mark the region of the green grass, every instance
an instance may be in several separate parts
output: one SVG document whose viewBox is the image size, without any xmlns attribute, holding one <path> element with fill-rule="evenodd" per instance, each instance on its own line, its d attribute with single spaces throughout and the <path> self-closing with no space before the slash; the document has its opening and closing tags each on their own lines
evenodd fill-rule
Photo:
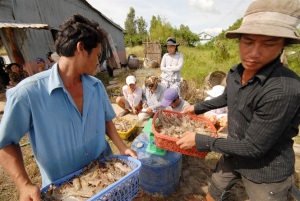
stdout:
<svg viewBox="0 0 300 201">
<path fill-rule="evenodd" d="M 133 54 L 140 58 L 146 57 L 144 55 L 144 50 L 143 46 L 135 46 L 133 47 L 126 47 L 126 52 L 128 57 L 129 54 Z"/>
<path fill-rule="evenodd" d="M 179 51 L 184 55 L 184 66 L 182 70 L 182 75 L 186 80 L 190 80 L 196 82 L 197 86 L 202 85 L 203 82 L 206 76 L 208 76 L 210 72 L 217 71 L 222 71 L 226 73 L 228 72 L 229 68 L 238 63 L 236 56 L 236 55 L 233 51 L 229 51 L 229 54 L 231 59 L 225 60 L 221 62 L 215 62 L 213 58 L 212 59 L 213 51 L 215 51 L 210 48 L 202 48 L 200 49 L 188 47 L 181 47 Z"/>
</svg>

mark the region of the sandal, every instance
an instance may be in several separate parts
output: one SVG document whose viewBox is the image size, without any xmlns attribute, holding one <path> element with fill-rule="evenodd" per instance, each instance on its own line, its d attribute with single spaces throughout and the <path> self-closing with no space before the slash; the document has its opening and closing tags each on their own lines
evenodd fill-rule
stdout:
<svg viewBox="0 0 300 201">
<path fill-rule="evenodd" d="M 126 110 L 125 110 L 118 114 L 118 117 L 122 117 L 130 113 L 130 111 Z"/>
</svg>

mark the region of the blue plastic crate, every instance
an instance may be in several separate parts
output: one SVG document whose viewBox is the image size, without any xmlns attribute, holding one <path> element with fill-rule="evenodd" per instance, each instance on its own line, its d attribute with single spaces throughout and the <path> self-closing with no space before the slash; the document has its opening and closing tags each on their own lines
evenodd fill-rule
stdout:
<svg viewBox="0 0 300 201">
<path fill-rule="evenodd" d="M 88 201 L 127 201 L 131 200 L 138 194 L 139 190 L 139 171 L 141 167 L 141 162 L 138 160 L 128 156 L 117 155 L 113 155 L 108 157 L 109 158 L 117 158 L 125 163 L 130 166 L 133 170 L 129 173 L 114 183 L 110 185 L 106 188 L 87 200 Z M 82 173 L 82 169 L 73 173 L 51 183 L 57 186 L 58 186 L 71 179 L 76 175 L 78 175 Z M 41 189 L 41 192 L 46 192 L 50 186 L 51 185 L 48 185 Z"/>
</svg>

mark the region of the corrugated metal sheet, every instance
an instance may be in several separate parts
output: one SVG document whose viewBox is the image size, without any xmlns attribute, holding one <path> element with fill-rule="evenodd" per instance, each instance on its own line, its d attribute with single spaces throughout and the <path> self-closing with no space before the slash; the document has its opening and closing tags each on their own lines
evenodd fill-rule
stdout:
<svg viewBox="0 0 300 201">
<path fill-rule="evenodd" d="M 48 24 L 37 24 L 21 23 L 6 23 L 0 22 L 0 28 L 26 28 L 41 29 L 48 29 Z"/>
<path fill-rule="evenodd" d="M 14 22 L 13 16 L 12 12 L 13 13 L 12 3 L 13 3 L 12 1 L 0 0 L 0 6 L 1 10 L 0 15 L 0 21 L 5 22 Z"/>
<path fill-rule="evenodd" d="M 13 28 L 13 37 L 18 47 L 26 62 L 34 62 L 36 57 L 40 57 L 46 59 L 45 53 L 49 51 L 55 51 L 54 42 L 54 36 L 52 30 L 58 30 L 61 23 L 68 19 L 72 15 L 76 13 L 80 14 L 99 23 L 104 30 L 112 36 L 118 54 L 122 63 L 126 63 L 126 56 L 123 31 L 122 27 L 118 25 L 105 16 L 99 11 L 94 8 L 84 0 L 57 0 L 53 1 L 47 0 L 0 0 L 0 36 L 3 41 L 8 53 L 13 62 L 12 54 L 7 33 L 4 27 L 9 27 Z"/>
<path fill-rule="evenodd" d="M 82 0 L 83 4 L 84 3 L 95 11 L 102 17 L 104 18 L 109 22 L 118 28 L 122 31 L 124 32 L 125 30 L 119 25 L 114 22 L 104 15 L 98 10 L 91 5 L 85 0 Z"/>
</svg>

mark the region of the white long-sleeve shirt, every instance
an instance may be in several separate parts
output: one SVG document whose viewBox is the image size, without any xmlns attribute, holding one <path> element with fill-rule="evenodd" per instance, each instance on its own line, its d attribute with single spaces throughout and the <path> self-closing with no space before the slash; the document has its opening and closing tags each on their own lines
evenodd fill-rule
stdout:
<svg viewBox="0 0 300 201">
<path fill-rule="evenodd" d="M 168 53 L 164 54 L 164 55 L 161 62 L 161 69 L 162 73 L 161 75 L 162 79 L 169 81 L 177 80 L 177 81 L 181 79 L 180 70 L 182 69 L 183 65 L 183 56 L 181 53 L 177 52 L 173 55 L 171 55 Z"/>
</svg>

